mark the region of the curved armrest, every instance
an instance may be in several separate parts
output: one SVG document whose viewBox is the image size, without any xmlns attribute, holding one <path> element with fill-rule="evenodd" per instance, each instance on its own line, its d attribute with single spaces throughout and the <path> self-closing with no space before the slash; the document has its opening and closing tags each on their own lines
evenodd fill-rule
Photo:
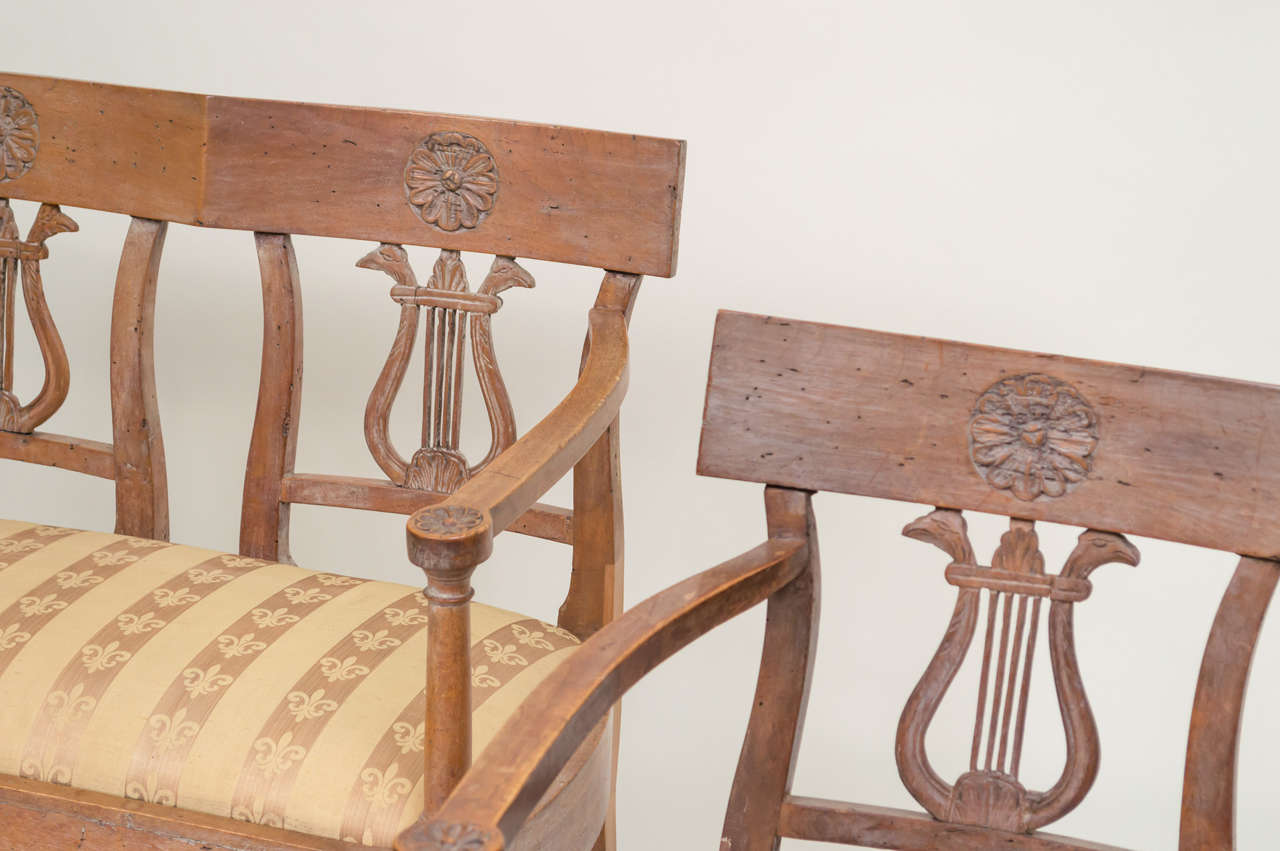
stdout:
<svg viewBox="0 0 1280 851">
<path fill-rule="evenodd" d="M 479 561 L 488 556 L 492 535 L 503 530 L 571 469 L 616 418 L 628 384 L 628 348 L 626 319 L 624 311 L 597 306 L 589 312 L 588 351 L 577 384 L 554 410 L 446 500 L 416 511 L 406 524 L 410 559 L 430 572 L 433 567 L 446 567 L 441 558 L 453 562 L 465 538 L 466 555 Z"/>
<path fill-rule="evenodd" d="M 654 595 L 600 630 L 544 680 L 507 722 L 432 820 L 422 819 L 398 838 L 395 847 L 401 851 L 446 851 L 457 847 L 473 851 L 499 851 L 505 847 L 504 835 L 512 838 L 576 749 L 621 695 L 657 665 L 700 636 L 770 597 L 804 570 L 809 558 L 807 541 L 800 538 L 773 538 L 753 549 Z"/>
</svg>

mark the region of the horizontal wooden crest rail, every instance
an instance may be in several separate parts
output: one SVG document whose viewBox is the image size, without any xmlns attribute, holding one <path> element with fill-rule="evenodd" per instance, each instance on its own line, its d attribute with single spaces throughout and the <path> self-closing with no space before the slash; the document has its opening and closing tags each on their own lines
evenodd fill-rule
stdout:
<svg viewBox="0 0 1280 851">
<path fill-rule="evenodd" d="M 0 74 L 0 86 L 20 91 L 38 115 L 39 148 L 25 173 L 4 182 L 0 196 L 99 209 L 191 225 L 372 240 L 539 259 L 666 277 L 675 273 L 685 145 L 682 141 L 530 123 L 386 109 L 333 106 L 207 96 L 14 74 Z M 458 172 L 442 171 L 443 184 L 476 202 L 460 201 L 454 216 L 432 207 L 431 175 L 416 170 L 444 148 L 463 152 Z"/>
<path fill-rule="evenodd" d="M 701 474 L 807 489 L 851 493 L 1148 536 L 1263 558 L 1280 559 L 1280 526 L 1274 508 L 1280 498 L 1280 387 L 1160 370 L 723 311 L 716 325 L 698 469 Z"/>
</svg>

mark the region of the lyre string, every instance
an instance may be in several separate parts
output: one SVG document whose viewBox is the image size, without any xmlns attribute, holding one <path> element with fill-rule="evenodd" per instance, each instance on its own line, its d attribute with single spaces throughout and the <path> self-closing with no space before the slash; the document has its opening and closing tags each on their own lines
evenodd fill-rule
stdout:
<svg viewBox="0 0 1280 851">
<path fill-rule="evenodd" d="M 1004 772 L 1009 733 L 1015 690 L 1015 681 L 1017 677 L 1026 618 L 1027 600 L 1025 595 L 1017 594 L 1018 608 L 1013 642 L 1010 651 L 1009 662 L 1010 670 L 1004 702 L 997 770 Z M 1024 685 L 1026 681 L 1026 672 L 1024 671 Z"/>
<path fill-rule="evenodd" d="M 1025 661 L 1023 667 L 1023 678 L 1019 701 L 1019 705 L 1014 736 L 1013 750 L 1011 760 L 1010 773 L 1016 777 L 1019 772 L 1021 749 L 1026 719 L 1030 684 L 1041 604 L 1041 598 L 1036 597 L 1032 603 L 1032 611 L 1027 643 Z"/>
<path fill-rule="evenodd" d="M 438 366 L 443 386 L 442 395 L 441 426 L 438 445 L 453 448 L 451 438 L 453 430 L 454 389 L 454 368 L 456 335 L 458 312 L 454 309 L 448 309 L 445 332 L 446 340 L 444 354 Z"/>
<path fill-rule="evenodd" d="M 992 692 L 991 714 L 985 760 L 985 770 L 991 770 L 993 762 L 995 739 L 1005 675 L 1011 613 L 1011 595 L 1002 592 L 992 605 L 997 605 L 1003 597 L 1003 610 L 999 649 L 994 686 Z"/>
<path fill-rule="evenodd" d="M 460 448 L 460 434 L 462 395 L 463 391 L 463 366 L 465 345 L 467 330 L 467 317 L 463 315 L 455 315 L 458 325 L 455 355 L 453 391 L 453 401 L 451 415 L 450 445 L 456 450 Z"/>
<path fill-rule="evenodd" d="M 445 340 L 449 309 L 441 309 L 436 331 L 434 367 L 435 409 L 432 426 L 432 447 L 440 447 L 443 428 L 444 407 L 445 403 L 443 381 L 445 354 Z"/>
<path fill-rule="evenodd" d="M 988 684 L 996 614 L 996 593 L 988 590 L 987 595 L 988 621 L 986 630 L 973 737 L 971 749 L 970 770 L 976 772 L 981 743 L 987 688 Z"/>
<path fill-rule="evenodd" d="M 426 310 L 427 320 L 425 324 L 423 407 L 422 434 L 421 445 L 425 447 L 431 445 L 431 429 L 433 409 L 433 399 L 434 391 L 432 379 L 432 367 L 437 308 L 431 307 Z"/>
</svg>

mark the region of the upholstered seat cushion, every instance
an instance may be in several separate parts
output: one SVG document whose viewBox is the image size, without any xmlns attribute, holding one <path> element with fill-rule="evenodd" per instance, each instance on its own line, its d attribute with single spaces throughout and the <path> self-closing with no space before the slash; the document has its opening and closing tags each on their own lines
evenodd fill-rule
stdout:
<svg viewBox="0 0 1280 851">
<path fill-rule="evenodd" d="M 357 579 L 163 542 L 0 520 L 0 772 L 385 847 L 421 811 L 424 753 L 425 599 L 414 587 Z M 472 604 L 474 749 L 478 754 L 525 695 L 578 645 L 566 631 L 512 612 Z"/>
</svg>

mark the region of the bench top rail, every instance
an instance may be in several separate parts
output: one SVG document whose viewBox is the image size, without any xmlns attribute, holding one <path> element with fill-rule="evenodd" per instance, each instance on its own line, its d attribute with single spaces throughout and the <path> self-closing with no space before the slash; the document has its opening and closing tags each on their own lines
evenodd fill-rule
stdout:
<svg viewBox="0 0 1280 851">
<path fill-rule="evenodd" d="M 683 141 L 551 125 L 400 110 L 321 105 L 200 95 L 0 72 L 0 107 L 22 118 L 21 134 L 0 171 L 0 196 L 92 208 L 191 225 L 350 238 L 531 258 L 665 277 L 675 273 L 685 150 Z"/>
</svg>

